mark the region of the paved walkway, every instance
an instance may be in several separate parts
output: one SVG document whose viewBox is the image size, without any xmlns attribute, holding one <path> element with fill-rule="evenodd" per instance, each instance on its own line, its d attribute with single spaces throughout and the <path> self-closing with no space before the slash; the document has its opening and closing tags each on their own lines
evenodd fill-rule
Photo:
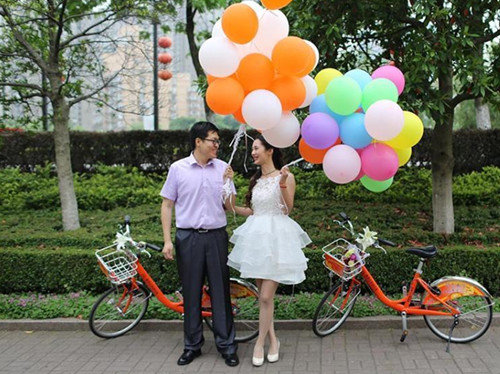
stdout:
<svg viewBox="0 0 500 374">
<path fill-rule="evenodd" d="M 278 331 L 282 346 L 280 361 L 257 368 L 251 366 L 252 343 L 240 344 L 239 351 L 241 363 L 237 368 L 228 368 L 216 352 L 212 338 L 208 332 L 202 356 L 186 367 L 177 366 L 176 361 L 182 350 L 182 333 L 178 331 L 166 332 L 134 331 L 123 337 L 111 340 L 102 340 L 85 331 L 0 331 L 0 373 L 65 373 L 111 374 L 116 373 L 255 373 L 367 373 L 371 374 L 408 373 L 428 374 L 433 373 L 500 373 L 500 327 L 496 326 L 490 329 L 486 335 L 474 343 L 463 345 L 452 345 L 451 354 L 445 353 L 445 344 L 426 329 L 412 329 L 405 343 L 399 343 L 400 331 L 391 329 L 349 330 L 345 329 L 324 339 L 317 338 L 311 331 Z"/>
</svg>

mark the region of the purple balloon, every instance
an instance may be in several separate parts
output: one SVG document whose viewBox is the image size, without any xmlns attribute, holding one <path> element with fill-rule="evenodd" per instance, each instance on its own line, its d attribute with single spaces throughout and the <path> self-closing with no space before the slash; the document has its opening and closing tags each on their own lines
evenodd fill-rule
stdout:
<svg viewBox="0 0 500 374">
<path fill-rule="evenodd" d="M 370 178 L 377 181 L 383 181 L 388 179 L 395 175 L 399 166 L 398 158 L 396 152 L 388 145 L 380 143 L 372 143 L 361 151 L 362 171 Z"/>
<path fill-rule="evenodd" d="M 315 149 L 325 149 L 334 145 L 338 138 L 339 134 L 339 128 L 337 122 L 332 117 L 325 113 L 317 112 L 309 115 L 303 122 L 301 132 L 305 142 L 311 147 Z"/>
</svg>

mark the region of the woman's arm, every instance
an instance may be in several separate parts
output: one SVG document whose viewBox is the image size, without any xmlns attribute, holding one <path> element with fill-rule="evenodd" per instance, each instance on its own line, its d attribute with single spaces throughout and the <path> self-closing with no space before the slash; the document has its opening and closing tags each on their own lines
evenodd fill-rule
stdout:
<svg viewBox="0 0 500 374">
<path fill-rule="evenodd" d="M 281 178 L 279 184 L 283 200 L 286 206 L 286 210 L 285 208 L 283 212 L 288 214 L 292 211 L 294 204 L 294 198 L 296 185 L 294 176 L 289 172 L 288 167 L 283 167 L 280 172 L 281 174 Z"/>
</svg>

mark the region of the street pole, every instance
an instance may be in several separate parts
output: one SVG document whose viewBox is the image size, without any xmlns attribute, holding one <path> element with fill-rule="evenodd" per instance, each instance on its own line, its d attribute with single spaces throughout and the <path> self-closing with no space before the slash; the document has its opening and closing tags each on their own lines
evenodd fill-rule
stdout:
<svg viewBox="0 0 500 374">
<path fill-rule="evenodd" d="M 157 33 L 158 21 L 156 11 L 153 20 L 153 61 L 154 65 L 153 70 L 153 80 L 154 98 L 153 96 L 154 104 L 153 102 L 154 110 L 154 129 L 156 132 L 159 128 L 158 119 L 159 119 L 158 110 L 158 42 Z"/>
<path fill-rule="evenodd" d="M 43 91 L 42 98 L 42 117 L 43 129 L 44 131 L 48 131 L 48 117 L 47 104 L 48 104 L 47 100 L 47 96 L 45 95 L 46 83 L 46 76 L 44 71 L 42 69 L 42 88 L 44 92 Z"/>
</svg>

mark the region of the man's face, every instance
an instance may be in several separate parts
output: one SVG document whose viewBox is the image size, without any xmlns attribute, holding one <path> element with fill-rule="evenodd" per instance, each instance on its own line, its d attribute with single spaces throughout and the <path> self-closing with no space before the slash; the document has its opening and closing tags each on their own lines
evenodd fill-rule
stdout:
<svg viewBox="0 0 500 374">
<path fill-rule="evenodd" d="M 216 158 L 218 153 L 219 145 L 219 135 L 213 131 L 209 131 L 205 139 L 196 138 L 196 143 L 200 153 L 209 158 Z"/>
</svg>

